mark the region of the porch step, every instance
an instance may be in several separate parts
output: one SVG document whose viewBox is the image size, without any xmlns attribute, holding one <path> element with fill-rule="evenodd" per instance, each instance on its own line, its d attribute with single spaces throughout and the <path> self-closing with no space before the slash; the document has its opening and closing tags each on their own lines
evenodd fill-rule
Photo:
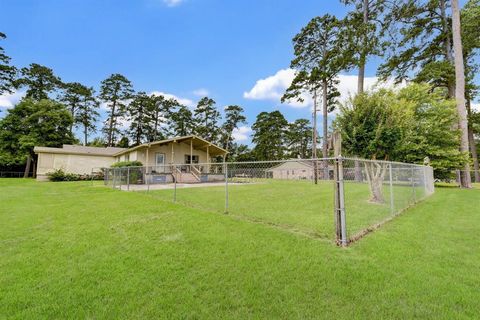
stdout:
<svg viewBox="0 0 480 320">
<path fill-rule="evenodd" d="M 178 173 L 177 176 L 178 180 L 176 181 L 179 183 L 197 183 L 201 181 L 196 177 L 196 176 L 191 173 Z"/>
</svg>

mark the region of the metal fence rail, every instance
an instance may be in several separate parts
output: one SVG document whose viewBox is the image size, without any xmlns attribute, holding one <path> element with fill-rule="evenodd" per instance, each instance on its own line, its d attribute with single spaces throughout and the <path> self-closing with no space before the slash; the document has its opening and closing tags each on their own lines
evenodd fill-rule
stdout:
<svg viewBox="0 0 480 320">
<path fill-rule="evenodd" d="M 24 172 L 8 171 L 0 171 L 0 178 L 23 178 L 24 176 Z M 33 175 L 30 173 L 27 175 L 30 177 Z"/>
<path fill-rule="evenodd" d="M 335 240 L 340 245 L 345 245 L 360 238 L 434 192 L 433 172 L 432 167 L 403 163 L 338 157 L 321 159 L 299 159 L 272 161 L 188 164 L 171 164 L 159 166 L 111 168 L 102 169 L 105 185 L 118 189 L 128 191 L 147 192 L 158 199 L 177 202 L 185 205 L 234 215 L 249 220 L 263 223 L 325 239 Z"/>
</svg>

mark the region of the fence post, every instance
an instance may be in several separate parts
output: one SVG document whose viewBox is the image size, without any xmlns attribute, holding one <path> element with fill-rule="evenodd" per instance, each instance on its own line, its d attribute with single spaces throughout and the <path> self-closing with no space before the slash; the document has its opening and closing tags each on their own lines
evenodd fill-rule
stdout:
<svg viewBox="0 0 480 320">
<path fill-rule="evenodd" d="M 116 177 L 116 168 L 113 168 L 112 171 L 113 171 L 112 174 L 113 178 L 112 179 L 112 189 L 115 189 L 115 185 L 116 179 L 115 181 Z"/>
<path fill-rule="evenodd" d="M 393 174 L 392 163 L 390 163 L 389 166 L 389 176 L 390 194 L 390 200 L 391 214 L 393 215 L 395 211 L 394 204 L 394 199 L 393 182 Z"/>
<path fill-rule="evenodd" d="M 147 193 L 149 193 L 150 187 L 151 172 L 149 175 L 148 165 L 146 168 L 145 166 L 145 177 L 147 184 Z"/>
<path fill-rule="evenodd" d="M 130 167 L 127 167 L 127 191 L 129 191 L 130 183 Z"/>
<path fill-rule="evenodd" d="M 224 162 L 224 166 L 225 184 L 225 208 L 224 213 L 227 214 L 228 214 L 229 204 L 228 183 L 228 166 L 226 162 Z"/>
<path fill-rule="evenodd" d="M 335 157 L 334 166 L 334 175 L 335 183 L 334 181 L 335 203 L 335 207 L 336 235 L 336 239 L 338 245 L 345 246 L 348 244 L 346 226 L 345 201 L 344 194 L 343 159 L 341 156 Z"/>
<path fill-rule="evenodd" d="M 178 172 L 175 170 L 177 170 L 175 165 L 172 165 L 172 169 L 174 170 L 175 174 L 173 177 L 174 179 L 174 189 L 173 202 L 176 203 L 177 197 L 177 182 Z"/>
<path fill-rule="evenodd" d="M 414 169 L 415 170 L 413 165 L 411 166 L 412 168 L 411 173 L 412 183 L 413 199 L 414 203 L 416 203 L 416 198 L 415 181 L 415 173 Z"/>
</svg>

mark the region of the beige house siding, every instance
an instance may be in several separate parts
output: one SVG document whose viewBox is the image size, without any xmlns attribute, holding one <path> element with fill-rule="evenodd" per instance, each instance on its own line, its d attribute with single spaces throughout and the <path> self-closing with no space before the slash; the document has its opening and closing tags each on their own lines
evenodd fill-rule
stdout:
<svg viewBox="0 0 480 320">
<path fill-rule="evenodd" d="M 49 153 L 38 153 L 37 179 L 42 180 L 46 179 L 46 174 L 55 170 L 61 169 L 68 173 L 83 174 L 90 174 L 94 168 L 110 167 L 115 162 L 114 157 L 110 156 L 89 155 L 71 154 Z"/>
<path fill-rule="evenodd" d="M 127 161 L 124 159 L 128 158 L 132 161 L 136 160 L 141 162 L 145 166 L 156 166 L 156 154 L 159 153 L 164 154 L 165 160 L 165 164 L 185 164 L 185 155 L 190 155 L 190 143 L 170 143 L 165 145 L 155 145 L 150 147 L 148 151 L 148 162 L 147 159 L 147 153 L 146 148 L 141 148 L 143 149 L 133 151 L 121 156 L 117 157 L 117 161 Z M 193 148 L 193 156 L 199 156 L 199 163 L 207 163 L 211 159 L 207 159 L 207 152 Z M 172 152 L 172 144 L 173 144 L 173 155 Z"/>
<path fill-rule="evenodd" d="M 290 179 L 294 180 L 303 179 L 313 179 L 313 175 L 314 171 L 312 167 L 303 163 L 295 161 L 290 162 L 286 162 L 268 170 L 268 171 L 272 173 L 272 179 Z"/>
<path fill-rule="evenodd" d="M 219 147 L 214 145 L 203 139 L 192 135 L 192 136 L 179 137 L 150 143 L 128 149 L 110 147 L 102 148 L 73 145 L 64 145 L 60 148 L 43 147 L 35 146 L 34 151 L 38 156 L 37 176 L 39 180 L 46 180 L 46 174 L 55 170 L 61 169 L 68 173 L 85 174 L 90 174 L 92 169 L 96 169 L 109 167 L 116 162 L 123 161 L 140 161 L 143 166 L 156 166 L 156 154 L 161 152 L 164 156 L 164 165 L 186 163 L 185 155 L 191 155 L 198 156 L 199 163 L 206 163 L 211 162 L 211 156 L 225 156 L 228 152 Z"/>
</svg>

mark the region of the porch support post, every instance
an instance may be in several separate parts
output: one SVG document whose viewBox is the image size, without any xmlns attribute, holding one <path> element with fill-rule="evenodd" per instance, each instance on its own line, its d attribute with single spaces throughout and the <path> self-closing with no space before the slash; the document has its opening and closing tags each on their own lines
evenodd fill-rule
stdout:
<svg viewBox="0 0 480 320">
<path fill-rule="evenodd" d="M 193 137 L 190 142 L 190 163 L 192 166 L 193 162 Z"/>
<path fill-rule="evenodd" d="M 207 156 L 207 173 L 210 173 L 210 161 L 209 150 L 209 146 L 208 144 L 206 148 Z"/>
<path fill-rule="evenodd" d="M 148 173 L 149 169 L 148 171 L 149 163 L 149 151 L 150 145 L 147 145 L 146 152 L 146 173 Z"/>
<path fill-rule="evenodd" d="M 169 163 L 173 164 L 174 162 L 174 158 L 175 154 L 174 151 L 174 147 L 175 141 L 173 141 L 171 147 L 172 145 L 171 150 L 171 162 Z"/>
</svg>

